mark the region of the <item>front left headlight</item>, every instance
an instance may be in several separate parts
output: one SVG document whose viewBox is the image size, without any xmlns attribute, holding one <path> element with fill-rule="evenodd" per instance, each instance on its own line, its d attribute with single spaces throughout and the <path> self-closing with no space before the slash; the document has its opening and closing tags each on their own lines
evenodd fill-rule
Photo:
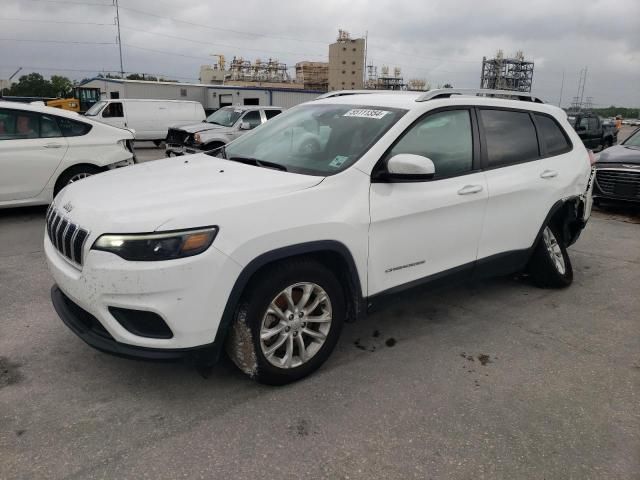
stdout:
<svg viewBox="0 0 640 480">
<path fill-rule="evenodd" d="M 113 253 L 126 260 L 135 261 L 155 261 L 177 259 L 197 255 L 208 249 L 217 235 L 219 229 L 215 226 L 187 230 L 139 234 L 106 234 L 99 237 L 91 248 L 97 250 Z"/>
</svg>

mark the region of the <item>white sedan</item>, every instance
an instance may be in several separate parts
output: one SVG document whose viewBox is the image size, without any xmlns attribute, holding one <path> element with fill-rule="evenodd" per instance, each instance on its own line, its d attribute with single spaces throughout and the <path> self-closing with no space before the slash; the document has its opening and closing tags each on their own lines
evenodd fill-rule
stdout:
<svg viewBox="0 0 640 480">
<path fill-rule="evenodd" d="M 49 204 L 54 196 L 68 184 L 106 170 L 133 164 L 135 160 L 132 143 L 134 137 L 131 131 L 99 123 L 69 111 L 37 105 L 0 101 L 0 208 L 19 206 Z"/>
</svg>

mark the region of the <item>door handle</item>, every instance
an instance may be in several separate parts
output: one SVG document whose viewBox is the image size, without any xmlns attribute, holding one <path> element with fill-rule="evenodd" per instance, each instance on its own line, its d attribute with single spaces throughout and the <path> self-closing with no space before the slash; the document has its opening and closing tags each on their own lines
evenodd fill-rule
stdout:
<svg viewBox="0 0 640 480">
<path fill-rule="evenodd" d="M 478 193 L 482 191 L 483 187 L 480 185 L 467 185 L 456 192 L 460 195 L 465 195 Z"/>
<path fill-rule="evenodd" d="M 540 175 L 540 177 L 544 179 L 548 179 L 556 177 L 558 174 L 558 172 L 553 170 L 544 170 Z"/>
<path fill-rule="evenodd" d="M 48 143 L 44 145 L 44 148 L 61 148 L 62 146 L 62 144 L 56 143 Z"/>
</svg>

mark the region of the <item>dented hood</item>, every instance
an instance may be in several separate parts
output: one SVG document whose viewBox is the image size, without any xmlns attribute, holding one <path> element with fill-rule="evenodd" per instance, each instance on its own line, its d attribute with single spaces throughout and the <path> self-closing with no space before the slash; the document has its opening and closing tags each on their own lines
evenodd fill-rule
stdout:
<svg viewBox="0 0 640 480">
<path fill-rule="evenodd" d="M 192 124 L 175 127 L 177 129 L 191 134 L 205 131 L 214 130 L 226 130 L 231 128 L 219 125 L 206 122 L 201 122 L 197 124 Z"/>
</svg>

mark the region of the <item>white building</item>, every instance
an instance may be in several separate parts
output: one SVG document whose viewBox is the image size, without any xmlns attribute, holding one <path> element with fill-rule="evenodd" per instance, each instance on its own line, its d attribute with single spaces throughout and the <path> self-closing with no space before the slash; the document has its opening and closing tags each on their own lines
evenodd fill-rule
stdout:
<svg viewBox="0 0 640 480">
<path fill-rule="evenodd" d="M 312 100 L 324 92 L 313 90 L 277 88 L 254 86 L 235 86 L 169 82 L 114 79 L 97 77 L 86 81 L 79 86 L 80 90 L 99 89 L 101 99 L 131 98 L 144 99 L 170 99 L 199 101 L 208 113 L 224 106 L 233 105 L 252 105 L 279 106 L 285 108 L 289 108 L 301 103 Z"/>
</svg>

